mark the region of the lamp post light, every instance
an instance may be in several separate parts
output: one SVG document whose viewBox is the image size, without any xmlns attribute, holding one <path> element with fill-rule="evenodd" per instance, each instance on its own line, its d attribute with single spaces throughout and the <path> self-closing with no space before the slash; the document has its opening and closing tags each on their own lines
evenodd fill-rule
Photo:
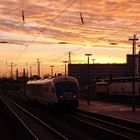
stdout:
<svg viewBox="0 0 140 140">
<path fill-rule="evenodd" d="M 53 65 L 49 66 L 51 67 L 51 76 L 53 76 L 53 70 L 54 66 Z"/>
<path fill-rule="evenodd" d="M 90 105 L 89 92 L 89 83 L 90 85 L 89 80 L 89 56 L 93 55 L 91 54 L 85 54 L 86 57 L 87 55 L 87 65 L 88 63 L 87 68 L 87 104 Z"/>
<path fill-rule="evenodd" d="M 132 97 L 132 110 L 134 113 L 136 109 L 134 108 L 136 108 L 135 103 L 135 70 L 136 58 L 135 54 L 136 46 L 136 41 L 139 40 L 135 34 L 133 36 L 128 39 L 131 41 L 132 41 L 132 54 L 133 52 L 132 57 L 133 55 L 132 59 L 133 57 L 132 62 L 133 60 L 132 69 L 132 82 L 133 80 L 132 85 L 133 94 Z"/>
<path fill-rule="evenodd" d="M 68 63 L 68 61 L 63 61 L 64 64 L 65 62 L 65 77 L 67 75 L 66 68 L 66 63 Z"/>
</svg>

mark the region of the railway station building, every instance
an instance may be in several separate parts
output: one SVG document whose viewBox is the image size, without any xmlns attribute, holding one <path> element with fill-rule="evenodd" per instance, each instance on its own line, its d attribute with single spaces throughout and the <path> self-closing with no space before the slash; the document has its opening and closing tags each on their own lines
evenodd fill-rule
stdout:
<svg viewBox="0 0 140 140">
<path fill-rule="evenodd" d="M 129 53 L 126 57 L 126 63 L 120 64 L 112 63 L 114 64 L 102 64 L 98 63 L 90 64 L 68 64 L 68 74 L 75 77 L 81 82 L 83 83 L 87 81 L 87 80 L 92 81 L 94 81 L 98 79 L 104 79 L 115 78 L 128 77 L 132 77 L 133 60 L 133 56 L 130 54 Z M 136 76 L 140 76 L 140 55 L 135 55 L 135 70 Z M 89 80 L 88 78 L 89 76 Z"/>
</svg>

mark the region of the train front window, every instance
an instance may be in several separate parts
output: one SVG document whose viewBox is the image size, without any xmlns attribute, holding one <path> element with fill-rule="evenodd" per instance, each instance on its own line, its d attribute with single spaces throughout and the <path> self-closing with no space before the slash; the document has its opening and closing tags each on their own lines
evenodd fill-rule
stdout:
<svg viewBox="0 0 140 140">
<path fill-rule="evenodd" d="M 77 83 L 71 82 L 58 82 L 60 83 L 55 83 L 55 85 L 56 91 L 61 92 L 68 92 L 66 93 L 70 92 L 68 93 L 73 92 L 74 92 L 78 90 L 78 88 Z"/>
</svg>

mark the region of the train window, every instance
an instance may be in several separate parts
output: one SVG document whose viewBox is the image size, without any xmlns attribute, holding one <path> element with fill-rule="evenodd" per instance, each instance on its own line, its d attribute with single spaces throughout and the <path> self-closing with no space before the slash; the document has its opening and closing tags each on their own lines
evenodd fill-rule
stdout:
<svg viewBox="0 0 140 140">
<path fill-rule="evenodd" d="M 73 91 L 78 90 L 78 86 L 77 83 L 71 82 L 58 82 L 60 83 L 55 83 L 55 87 L 57 91 Z"/>
</svg>

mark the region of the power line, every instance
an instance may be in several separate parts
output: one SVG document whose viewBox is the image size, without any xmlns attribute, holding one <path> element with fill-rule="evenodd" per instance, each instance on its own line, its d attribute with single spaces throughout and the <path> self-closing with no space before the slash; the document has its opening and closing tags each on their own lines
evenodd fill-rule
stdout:
<svg viewBox="0 0 140 140">
<path fill-rule="evenodd" d="M 48 24 L 46 25 L 50 25 L 54 23 L 70 6 L 71 8 L 71 6 L 74 2 L 76 0 L 72 0 L 72 1 L 67 7 L 62 10 L 60 14 L 59 14 Z M 36 34 L 32 40 L 26 45 L 29 46 L 30 46 L 41 33 L 45 30 L 47 29 L 45 27 L 41 29 L 38 34 Z M 23 8 L 23 2 L 22 4 L 22 14 L 23 26 L 25 22 L 25 16 Z M 26 50 L 28 48 L 24 48 L 23 50 L 19 55 L 17 59 L 18 61 L 22 55 Z"/>
<path fill-rule="evenodd" d="M 27 47 L 23 49 L 17 58 L 16 60 L 17 62 L 25 51 L 26 51 Z"/>
<path fill-rule="evenodd" d="M 63 9 L 60 13 L 61 14 L 59 14 L 48 24 L 46 25 L 50 25 L 54 23 L 66 10 L 70 7 L 71 7 L 71 6 L 75 1 L 76 0 L 72 0 L 72 2 L 67 6 L 65 6 L 67 7 Z M 45 30 L 47 29 L 45 27 L 41 29 L 37 35 L 35 35 L 33 39 L 29 42 L 28 46 L 32 44 L 39 35 Z"/>
</svg>

